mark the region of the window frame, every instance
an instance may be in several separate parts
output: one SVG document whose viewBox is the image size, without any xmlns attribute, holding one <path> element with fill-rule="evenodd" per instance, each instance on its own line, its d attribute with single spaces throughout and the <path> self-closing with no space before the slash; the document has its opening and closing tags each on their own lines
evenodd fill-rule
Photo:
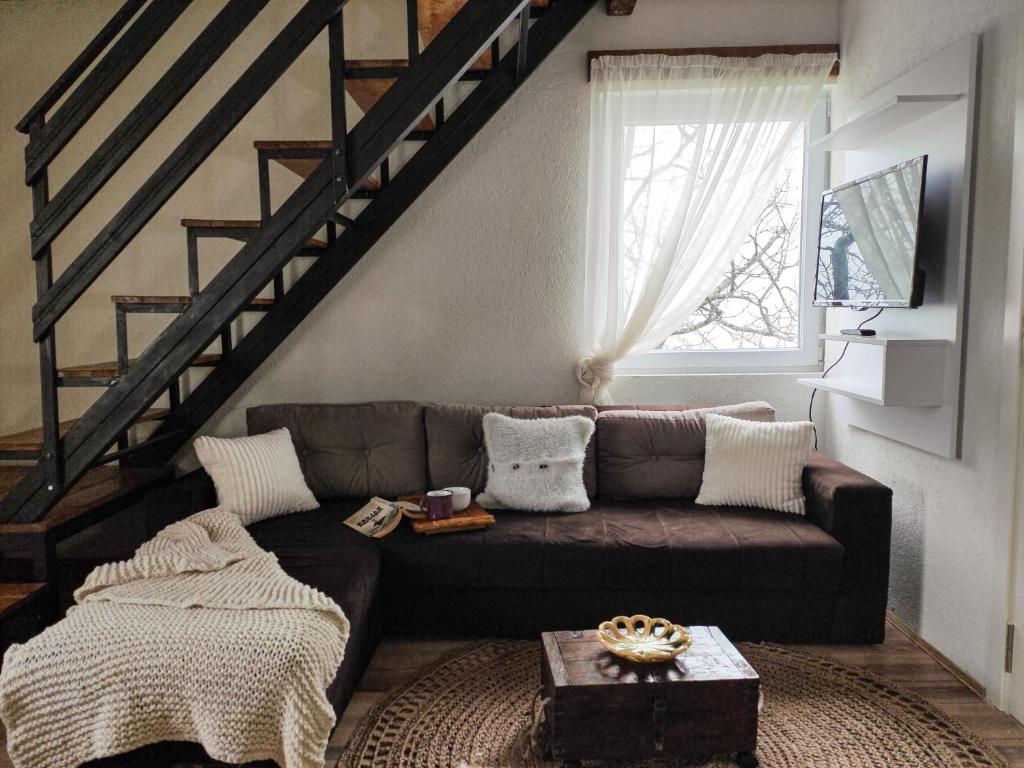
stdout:
<svg viewBox="0 0 1024 768">
<path fill-rule="evenodd" d="M 804 372 L 820 370 L 822 364 L 820 335 L 824 322 L 824 309 L 813 305 L 821 195 L 829 186 L 830 152 L 809 150 L 810 144 L 829 131 L 831 89 L 826 88 L 818 99 L 811 115 L 804 124 L 803 206 L 801 220 L 799 345 L 796 349 L 656 350 L 622 359 L 616 367 L 617 373 L 627 375 L 647 375 L 701 373 L 739 373 Z"/>
</svg>

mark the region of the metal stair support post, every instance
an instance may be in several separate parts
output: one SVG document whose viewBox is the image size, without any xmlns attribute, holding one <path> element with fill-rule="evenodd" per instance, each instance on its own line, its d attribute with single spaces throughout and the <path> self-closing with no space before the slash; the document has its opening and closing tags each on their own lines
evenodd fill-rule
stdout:
<svg viewBox="0 0 1024 768">
<path fill-rule="evenodd" d="M 331 156 L 334 197 L 335 203 L 339 204 L 348 187 L 347 115 L 344 70 L 344 32 L 343 11 L 329 21 L 328 32 L 330 97 L 331 117 L 331 139 L 332 145 Z"/>
<path fill-rule="evenodd" d="M 38 344 L 40 372 L 40 389 L 43 437 L 39 461 L 46 479 L 46 490 L 56 497 L 63 488 L 64 482 L 60 438 L 59 399 L 57 385 L 56 350 L 55 328 L 51 328 Z M 41 250 L 35 263 L 37 299 L 46 294 L 52 285 L 52 250 L 48 245 Z M 48 171 L 45 167 L 34 178 L 31 185 L 34 218 L 49 204 Z M 40 114 L 30 124 L 30 136 L 39 136 L 44 127 L 44 117 Z"/>
</svg>

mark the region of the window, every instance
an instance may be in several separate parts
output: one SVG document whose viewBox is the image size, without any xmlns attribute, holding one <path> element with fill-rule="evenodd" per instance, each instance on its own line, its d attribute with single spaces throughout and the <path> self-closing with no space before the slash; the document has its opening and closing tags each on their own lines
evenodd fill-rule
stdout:
<svg viewBox="0 0 1024 768">
<path fill-rule="evenodd" d="M 727 270 L 716 282 L 701 306 L 654 351 L 622 360 L 618 370 L 628 373 L 807 370 L 818 366 L 822 311 L 811 306 L 820 200 L 827 183 L 827 153 L 807 151 L 807 145 L 827 131 L 828 101 L 823 95 L 805 125 L 804 133 L 788 149 L 769 199 Z M 685 175 L 690 134 L 696 127 L 682 124 L 665 131 L 665 126 L 635 125 L 625 128 L 633 133 L 624 144 L 633 148 L 623 175 L 623 217 L 624 281 L 628 290 L 631 266 L 643 258 L 651 237 L 657 237 L 658 227 L 650 224 L 663 219 Z"/>
</svg>

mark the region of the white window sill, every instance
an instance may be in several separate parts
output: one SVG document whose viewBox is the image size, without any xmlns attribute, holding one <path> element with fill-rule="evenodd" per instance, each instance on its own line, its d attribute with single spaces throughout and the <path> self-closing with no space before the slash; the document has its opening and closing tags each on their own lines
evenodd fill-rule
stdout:
<svg viewBox="0 0 1024 768">
<path fill-rule="evenodd" d="M 762 377 L 766 376 L 791 377 L 799 377 L 816 374 L 820 375 L 823 371 L 822 366 L 812 367 L 804 367 L 796 366 L 791 368 L 779 369 L 778 368 L 759 370 L 692 370 L 688 371 L 674 370 L 657 370 L 617 369 L 615 375 L 615 381 L 636 378 L 661 378 L 680 379 L 704 377 Z"/>
</svg>

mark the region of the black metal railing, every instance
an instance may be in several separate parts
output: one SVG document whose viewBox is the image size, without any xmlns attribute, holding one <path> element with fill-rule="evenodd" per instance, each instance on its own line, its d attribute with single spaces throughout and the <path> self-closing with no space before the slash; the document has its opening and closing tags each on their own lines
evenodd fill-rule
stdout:
<svg viewBox="0 0 1024 768">
<path fill-rule="evenodd" d="M 326 224 L 329 254 L 338 262 L 337 224 L 354 233 L 364 229 L 338 211 L 377 170 L 387 186 L 390 154 L 433 109 L 439 131 L 452 125 L 445 121 L 442 93 L 465 75 L 481 53 L 492 47 L 494 74 L 506 76 L 497 65 L 497 36 L 518 17 L 520 28 L 512 75 L 521 76 L 528 68 L 526 45 L 530 11 L 529 0 L 470 0 L 422 52 L 409 27 L 410 64 L 397 74 L 397 80 L 349 133 L 344 105 L 343 0 L 308 0 L 226 93 L 55 281 L 50 251 L 54 239 L 144 141 L 265 5 L 267 0 L 231 0 L 51 201 L 48 188 L 47 166 L 189 4 L 178 0 L 127 3 L 23 120 L 31 138 L 26 153 L 27 176 L 33 188 L 32 256 L 36 259 L 38 301 L 33 311 L 34 335 L 40 349 L 44 441 L 39 463 L 0 504 L 0 522 L 31 522 L 42 516 L 69 486 L 117 442 L 119 450 L 105 459 L 128 457 L 125 432 L 163 394 L 169 394 L 173 414 L 182 404 L 177 378 L 218 335 L 233 360 L 230 324 L 268 284 L 283 300 L 282 268 Z M 261 161 L 261 225 L 232 260 L 200 291 L 190 256 L 190 300 L 177 317 L 131 365 L 127 364 L 127 335 L 118 313 L 118 373 L 96 403 L 59 438 L 55 325 L 324 28 L 328 34 L 331 84 L 331 162 L 322 162 L 273 214 L 262 190 L 265 169 Z M 152 442 L 162 451 L 171 449 L 182 432 L 180 424 L 159 429 Z M 474 133 L 465 129 L 494 111 L 505 97 L 487 103 L 462 125 L 462 143 Z M 48 121 L 46 115 L 95 61 L 94 67 Z M 445 133 L 445 153 L 458 152 L 451 139 L 460 136 L 458 123 Z M 594 0 L 565 0 L 582 15 Z M 409 0 L 410 15 L 415 23 L 415 0 Z"/>
<path fill-rule="evenodd" d="M 382 188 L 354 222 L 340 222 L 346 229 L 270 309 L 266 319 L 255 326 L 234 348 L 230 365 L 218 367 L 191 392 L 187 400 L 164 421 L 155 434 L 194 434 L 351 270 L 388 229 L 429 186 L 530 74 L 593 6 L 597 0 L 554 3 L 541 22 L 528 30 L 529 47 L 521 22 L 518 44 L 500 60 L 495 56 L 496 66 L 485 74 L 480 84 L 458 107 L 447 120 L 439 121 L 437 128 L 388 185 Z M 149 449 L 145 464 L 168 460 L 180 445 L 171 440 Z"/>
</svg>

